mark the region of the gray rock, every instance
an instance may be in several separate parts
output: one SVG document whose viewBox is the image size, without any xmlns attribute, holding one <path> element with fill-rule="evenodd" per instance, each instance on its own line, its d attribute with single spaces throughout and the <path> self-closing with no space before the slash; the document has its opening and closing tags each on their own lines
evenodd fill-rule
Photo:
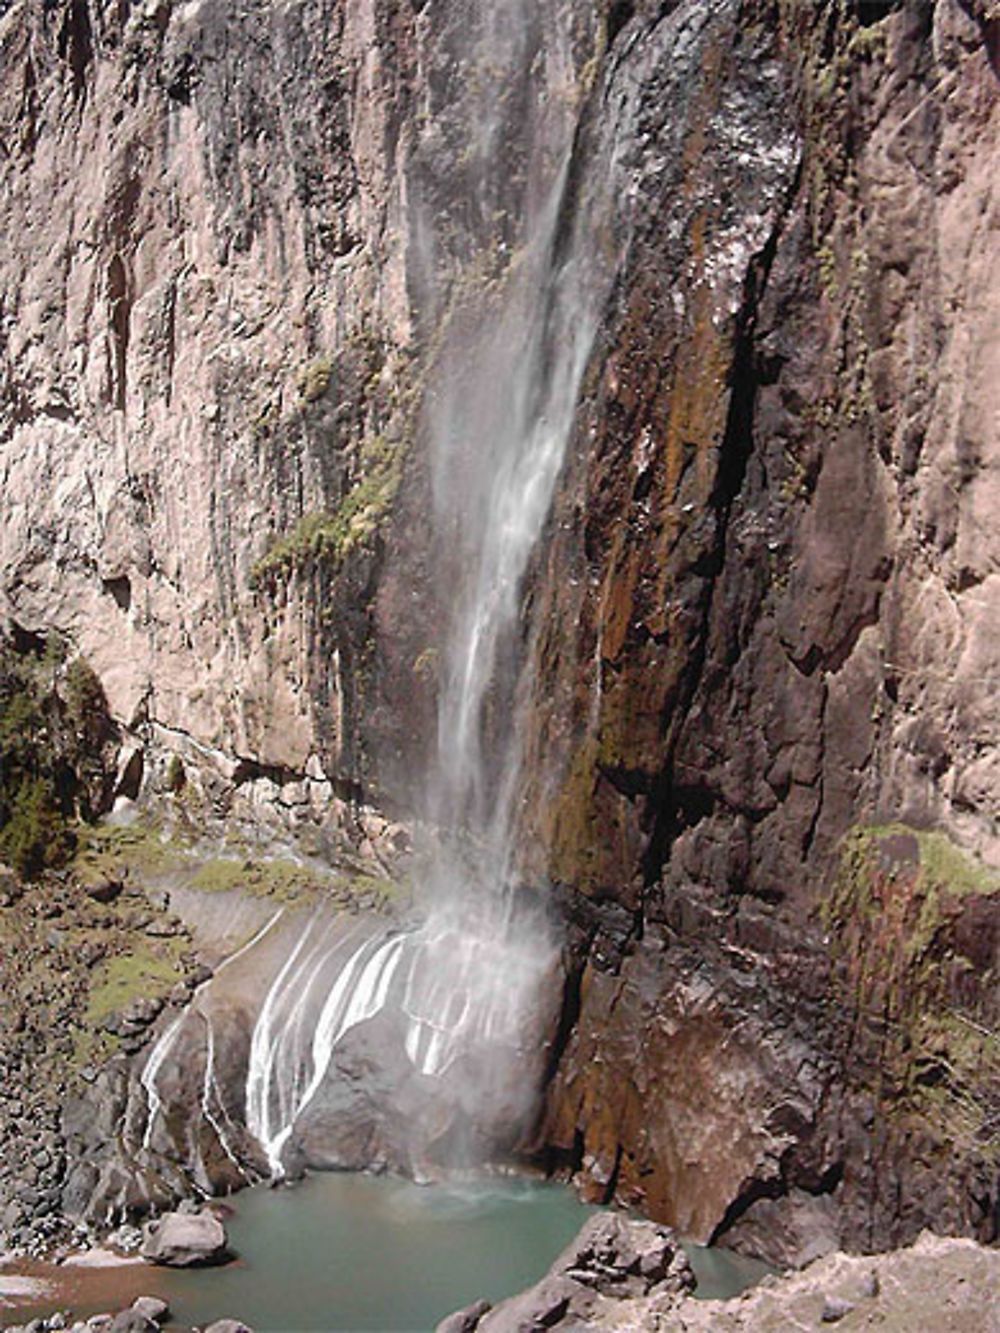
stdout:
<svg viewBox="0 0 1000 1333">
<path fill-rule="evenodd" d="M 855 1308 L 853 1302 L 837 1297 L 827 1297 L 824 1306 L 821 1317 L 821 1321 L 826 1324 L 830 1324 L 838 1322 L 850 1313 Z"/>
<path fill-rule="evenodd" d="M 148 1026 L 157 1017 L 164 1007 L 164 1000 L 159 997 L 141 997 L 132 1001 L 123 1014 L 127 1022 L 135 1026 Z"/>
<path fill-rule="evenodd" d="M 597 1293 L 579 1285 L 569 1277 L 549 1274 L 529 1290 L 503 1303 L 487 1314 L 477 1326 L 477 1333 L 520 1333 L 524 1330 L 533 1330 L 553 1327 L 569 1315 L 577 1321 L 586 1319 L 597 1300 Z"/>
<path fill-rule="evenodd" d="M 214 1322 L 203 1329 L 203 1333 L 253 1333 L 252 1329 L 239 1320 L 225 1318 Z"/>
<path fill-rule="evenodd" d="M 158 1264 L 174 1267 L 186 1267 L 220 1264 L 229 1257 L 225 1230 L 220 1220 L 208 1212 L 194 1215 L 175 1213 L 164 1214 L 158 1221 L 147 1225 L 141 1251 L 142 1257 Z"/>
<path fill-rule="evenodd" d="M 165 1300 L 154 1296 L 140 1296 L 132 1304 L 132 1310 L 139 1312 L 151 1321 L 158 1324 L 167 1322 L 170 1315 L 169 1305 Z"/>
<path fill-rule="evenodd" d="M 108 1333 L 157 1333 L 158 1325 L 153 1321 L 134 1309 L 129 1309 L 116 1314 L 108 1327 Z"/>
<path fill-rule="evenodd" d="M 861 1297 L 869 1299 L 874 1299 L 880 1294 L 881 1286 L 877 1272 L 872 1271 L 863 1278 L 861 1286 Z"/>
<path fill-rule="evenodd" d="M 616 1213 L 597 1213 L 585 1223 L 578 1236 L 556 1261 L 550 1272 L 567 1276 L 584 1286 L 600 1292 L 613 1289 L 616 1294 L 647 1294 L 652 1288 L 668 1286 L 679 1291 L 691 1290 L 694 1286 L 694 1278 L 675 1234 L 669 1229 L 650 1222 L 628 1219 Z"/>
<path fill-rule="evenodd" d="M 473 1333 L 483 1318 L 492 1308 L 488 1301 L 481 1299 L 448 1316 L 436 1326 L 435 1333 Z"/>
<path fill-rule="evenodd" d="M 122 878 L 116 874 L 104 878 L 86 886 L 86 893 L 92 899 L 100 903 L 105 904 L 112 902 L 121 894 L 123 887 Z"/>
<path fill-rule="evenodd" d="M 108 1244 L 127 1253 L 133 1253 L 140 1249 L 143 1242 L 143 1232 L 138 1228 L 128 1224 L 124 1224 L 108 1235 L 107 1240 Z"/>
</svg>

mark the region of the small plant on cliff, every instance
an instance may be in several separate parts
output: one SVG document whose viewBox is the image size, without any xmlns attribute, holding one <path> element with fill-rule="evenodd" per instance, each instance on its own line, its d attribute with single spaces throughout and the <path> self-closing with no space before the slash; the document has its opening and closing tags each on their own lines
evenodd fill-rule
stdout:
<svg viewBox="0 0 1000 1333">
<path fill-rule="evenodd" d="M 168 762 L 165 777 L 165 785 L 167 790 L 173 794 L 179 794 L 185 786 L 186 780 L 186 774 L 183 762 L 177 754 L 172 754 Z"/>
<path fill-rule="evenodd" d="M 302 403 L 307 404 L 314 403 L 323 397 L 329 387 L 333 369 L 331 360 L 324 356 L 308 364 L 300 372 L 296 381 L 297 392 Z"/>
<path fill-rule="evenodd" d="M 302 570 L 314 562 L 325 561 L 337 565 L 353 551 L 370 543 L 391 510 L 402 477 L 402 448 L 379 435 L 366 443 L 361 452 L 361 473 L 334 511 L 314 511 L 304 514 L 290 532 L 279 538 L 253 566 L 250 576 L 251 588 L 265 587 L 278 578 Z"/>
</svg>

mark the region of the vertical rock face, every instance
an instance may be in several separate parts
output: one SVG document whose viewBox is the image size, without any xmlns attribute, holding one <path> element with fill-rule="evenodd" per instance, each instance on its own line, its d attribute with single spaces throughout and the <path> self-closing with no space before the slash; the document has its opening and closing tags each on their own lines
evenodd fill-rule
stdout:
<svg viewBox="0 0 1000 1333">
<path fill-rule="evenodd" d="M 354 91 L 344 83 L 351 53 L 370 44 L 381 15 L 329 6 L 229 9 L 219 5 L 24 5 L 13 5 L 3 21 L 4 230 L 9 239 L 4 277 L 4 605 L 6 616 L 33 627 L 56 626 L 70 635 L 99 671 L 115 711 L 127 723 L 189 734 L 196 744 L 300 772 L 323 747 L 350 773 L 351 748 L 336 660 L 327 668 L 328 690 L 316 689 L 316 628 L 298 597 L 270 606 L 251 588 L 253 563 L 306 513 L 337 507 L 358 472 L 361 441 L 399 415 L 381 376 L 388 351 L 408 338 L 407 311 L 388 116 L 399 95 L 375 92 L 402 79 L 403 47 L 385 33 Z M 318 712 L 327 724 L 321 745 L 313 719 Z"/>
<path fill-rule="evenodd" d="M 422 563 L 426 523 L 418 442 L 423 379 L 454 280 L 473 263 L 499 274 L 520 238 L 532 157 L 551 152 L 545 135 L 497 173 L 494 198 L 468 199 L 461 178 L 470 154 L 512 149 L 527 99 L 552 102 L 551 120 L 569 115 L 597 33 L 563 6 L 520 31 L 517 6 L 459 15 L 379 3 L 226 6 L 221 4 L 41 4 L 9 5 L 2 21 L 3 271 L 3 618 L 32 630 L 61 629 L 98 670 L 116 716 L 152 741 L 176 745 L 238 779 L 257 775 L 395 786 L 424 752 L 433 664 Z M 463 67 L 476 30 L 493 25 L 498 69 Z M 476 143 L 469 143 L 467 79 L 481 83 Z M 388 517 L 405 472 L 409 484 L 397 538 L 388 536 Z"/>
<path fill-rule="evenodd" d="M 808 32 L 793 6 L 773 6 L 770 24 L 713 5 L 710 36 L 680 98 L 645 97 L 650 109 L 668 104 L 678 147 L 635 179 L 659 204 L 625 272 L 581 424 L 580 447 L 538 578 L 537 790 L 526 799 L 527 816 L 590 951 L 567 1003 L 574 1022 L 554 1080 L 545 1132 L 606 1193 L 614 1190 L 705 1236 L 765 1214 L 795 1216 L 785 1254 L 839 1227 L 850 1244 L 915 1235 L 921 1218 L 994 1236 L 995 949 L 955 946 L 963 915 L 993 919 L 996 877 L 987 869 L 936 866 L 937 845 L 905 833 L 870 842 L 860 826 L 934 827 L 996 866 L 991 767 L 994 763 L 992 541 L 986 521 L 996 400 L 987 231 L 995 208 L 997 81 L 989 18 L 952 3 L 882 6 L 855 29 L 832 5 Z M 638 16 L 618 40 L 680 41 L 685 9 L 646 34 Z M 838 911 L 845 882 L 855 886 L 850 912 Z M 977 1046 L 971 1074 L 962 1028 Z"/>
<path fill-rule="evenodd" d="M 568 922 L 566 998 L 538 1145 L 612 1192 L 700 1235 L 782 1233 L 786 1252 L 909 1237 L 927 1219 L 993 1236 L 996 928 L 997 572 L 991 509 L 1000 370 L 994 288 L 998 26 L 990 5 L 945 0 L 876 5 L 755 0 L 578 6 L 344 4 L 20 2 L 0 7 L 0 481 L 0 616 L 31 633 L 60 629 L 98 671 L 117 721 L 143 739 L 325 816 L 347 795 L 421 811 L 420 774 L 432 747 L 440 640 L 460 571 L 431 523 L 427 436 L 443 363 L 512 276 L 566 126 L 576 126 L 568 195 L 582 205 L 598 172 L 619 202 L 594 256 L 611 274 L 552 516 L 526 582 L 517 706 L 526 723 L 521 816 L 524 879 L 551 890 Z M 496 185 L 470 189 L 492 157 Z"/>
</svg>

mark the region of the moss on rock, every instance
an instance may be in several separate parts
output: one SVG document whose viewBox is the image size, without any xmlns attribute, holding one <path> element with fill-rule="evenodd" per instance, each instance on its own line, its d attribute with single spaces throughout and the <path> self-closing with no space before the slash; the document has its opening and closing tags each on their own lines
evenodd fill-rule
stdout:
<svg viewBox="0 0 1000 1333">
<path fill-rule="evenodd" d="M 370 544 L 391 511 L 402 478 L 402 448 L 379 436 L 365 445 L 361 457 L 361 473 L 334 511 L 311 511 L 303 515 L 289 533 L 279 538 L 253 566 L 250 577 L 251 587 L 258 588 L 302 570 L 314 562 L 323 561 L 338 565 L 355 550 Z"/>
<path fill-rule="evenodd" d="M 855 1042 L 860 1050 L 874 1041 L 878 1056 L 866 1058 L 877 1074 L 877 1094 L 893 1116 L 923 1122 L 963 1151 L 991 1160 L 1000 1159 L 1000 1047 L 993 950 L 988 942 L 1000 929 L 1000 874 L 957 846 L 944 833 L 894 825 L 857 828 L 845 839 L 837 878 L 822 914 L 847 1011 L 854 1015 Z"/>
</svg>

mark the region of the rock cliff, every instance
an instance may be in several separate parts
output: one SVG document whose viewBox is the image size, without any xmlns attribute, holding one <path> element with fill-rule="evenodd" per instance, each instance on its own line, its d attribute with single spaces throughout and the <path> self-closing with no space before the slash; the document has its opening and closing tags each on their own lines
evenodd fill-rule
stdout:
<svg viewBox="0 0 1000 1333">
<path fill-rule="evenodd" d="M 993 1240 L 1000 1206 L 996 1175 L 998 871 L 997 571 L 991 517 L 999 370 L 994 289 L 1000 20 L 987 3 L 724 0 L 523 7 L 314 0 L 228 5 L 207 0 L 17 0 L 0 8 L 0 474 L 0 614 L 11 633 L 60 632 L 97 672 L 144 796 L 167 790 L 173 753 L 215 811 L 367 836 L 382 812 L 426 816 L 422 780 L 433 748 L 442 626 L 461 568 L 447 533 L 432 530 L 427 439 L 448 363 L 517 272 L 529 222 L 560 170 L 554 147 L 570 130 L 567 210 L 591 207 L 590 181 L 606 179 L 618 206 L 594 239 L 607 286 L 553 510 L 526 580 L 513 700 L 525 734 L 520 819 L 524 882 L 550 896 L 567 925 L 565 997 L 534 1149 L 602 1196 L 619 1196 L 703 1239 L 725 1235 L 772 1257 L 911 1239 L 928 1220 Z M 498 166 L 490 191 L 466 189 L 484 158 Z M 511 713 L 498 698 L 486 732 L 500 736 Z"/>
</svg>

